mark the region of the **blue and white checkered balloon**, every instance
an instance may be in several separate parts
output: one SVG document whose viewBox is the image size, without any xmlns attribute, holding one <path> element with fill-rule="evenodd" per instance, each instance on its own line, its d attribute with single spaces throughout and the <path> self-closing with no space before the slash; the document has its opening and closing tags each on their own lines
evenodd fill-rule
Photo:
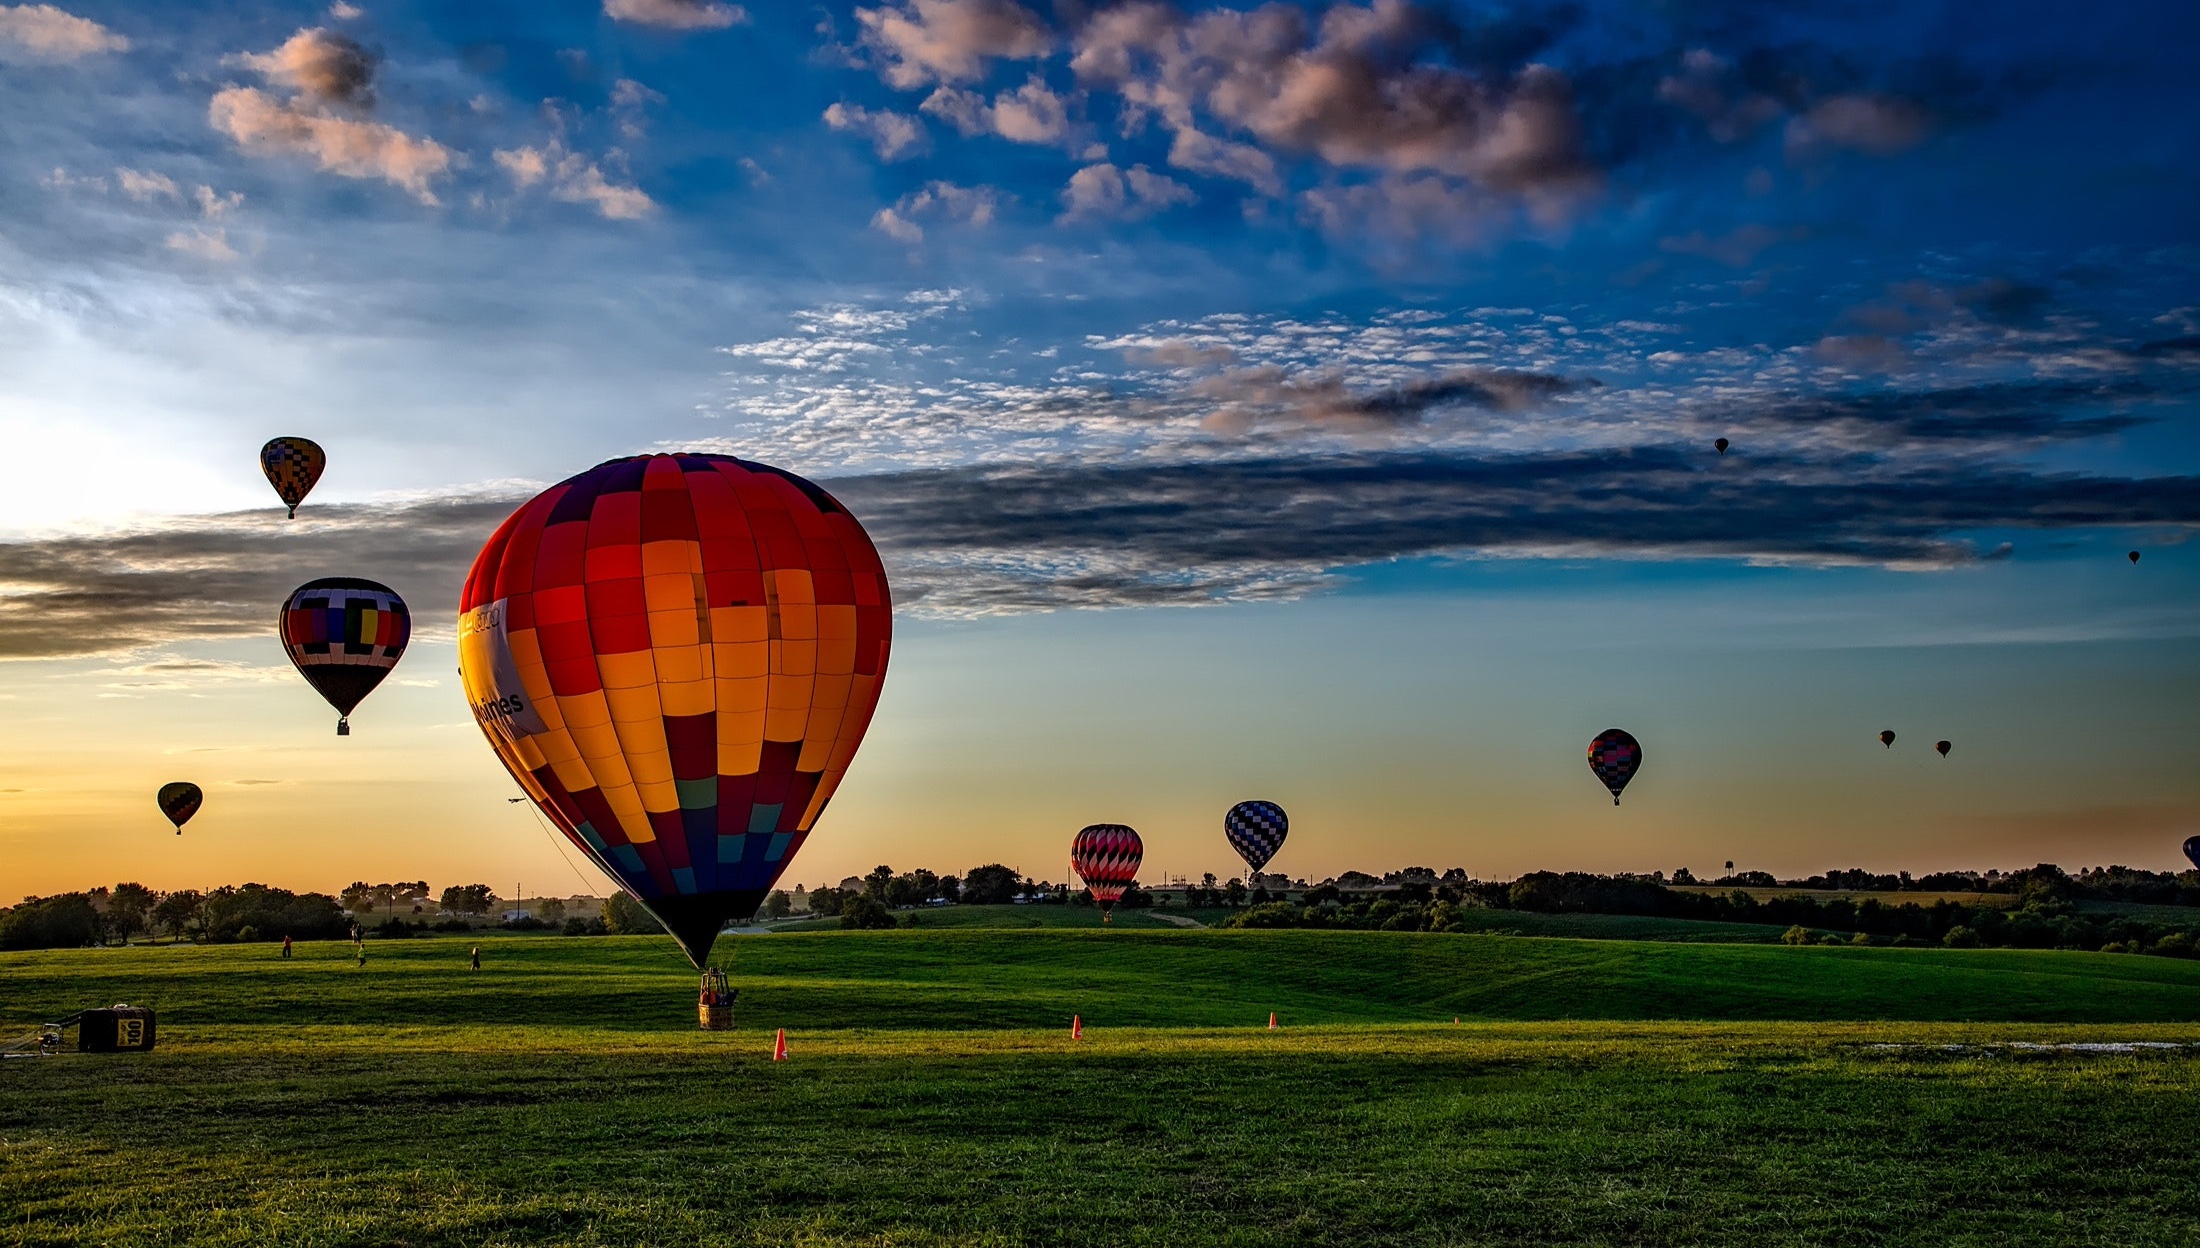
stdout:
<svg viewBox="0 0 2200 1248">
<path fill-rule="evenodd" d="M 1288 833 L 1288 819 L 1282 808 L 1273 802 L 1252 800 L 1238 803 L 1225 816 L 1224 829 L 1227 839 L 1253 872 L 1259 872 L 1281 847 Z"/>
</svg>

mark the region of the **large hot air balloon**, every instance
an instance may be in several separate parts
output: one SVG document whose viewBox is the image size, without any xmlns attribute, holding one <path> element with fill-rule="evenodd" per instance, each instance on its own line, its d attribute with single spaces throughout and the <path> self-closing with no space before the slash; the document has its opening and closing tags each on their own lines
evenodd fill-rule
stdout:
<svg viewBox="0 0 2200 1248">
<path fill-rule="evenodd" d="M 1259 872 L 1281 847 L 1288 834 L 1288 819 L 1282 808 L 1273 802 L 1250 800 L 1237 803 L 1225 814 L 1224 829 L 1226 837 L 1233 848 L 1247 864 L 1251 872 Z"/>
<path fill-rule="evenodd" d="M 260 461 L 265 475 L 288 509 L 288 518 L 295 518 L 297 508 L 316 483 L 325 468 L 325 454 L 320 446 L 311 440 L 299 437 L 278 437 L 266 443 L 260 451 Z"/>
<path fill-rule="evenodd" d="M 179 835 L 183 826 L 194 816 L 203 804 L 204 795 L 200 787 L 194 783 L 178 781 L 165 784 L 156 792 L 156 804 L 164 815 L 170 819 Z"/>
<path fill-rule="evenodd" d="M 1611 792 L 1615 806 L 1619 805 L 1621 793 L 1639 767 L 1642 759 L 1642 751 L 1638 741 L 1626 731 L 1612 727 L 1593 739 L 1588 748 L 1587 757 L 1594 774 Z"/>
<path fill-rule="evenodd" d="M 386 585 L 360 578 L 332 577 L 312 580 L 293 592 L 279 614 L 279 632 L 287 654 L 305 679 L 340 713 L 337 735 L 349 735 L 348 715 L 387 675 L 402 655 L 409 639 L 409 612 L 403 600 Z"/>
<path fill-rule="evenodd" d="M 1103 911 L 1104 922 L 1110 921 L 1113 906 L 1135 882 L 1143 851 L 1141 838 L 1135 830 L 1125 825 L 1095 824 L 1083 828 L 1072 838 L 1071 863 Z"/>
<path fill-rule="evenodd" d="M 1878 734 L 1878 738 L 1882 743 L 1884 747 L 1891 749 L 1891 746 L 1897 735 L 1892 729 L 1883 730 Z"/>
<path fill-rule="evenodd" d="M 462 683 L 489 743 L 525 792 L 585 854 L 663 922 L 699 969 L 725 923 L 750 917 L 795 857 L 842 778 L 870 721 L 886 672 L 891 629 L 890 594 L 880 559 L 860 524 L 830 494 L 793 473 L 721 455 L 662 454 L 609 461 L 545 491 L 513 513 L 483 547 L 462 590 L 458 635 Z"/>
<path fill-rule="evenodd" d="M 2196 835 L 2187 838 L 2183 844 L 2183 851 L 2196 870 L 2200 870 L 2200 835 Z"/>
</svg>

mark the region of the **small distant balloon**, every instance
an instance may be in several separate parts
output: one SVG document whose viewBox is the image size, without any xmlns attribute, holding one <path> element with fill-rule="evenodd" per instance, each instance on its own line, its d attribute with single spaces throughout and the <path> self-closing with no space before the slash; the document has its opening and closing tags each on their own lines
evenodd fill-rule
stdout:
<svg viewBox="0 0 2200 1248">
<path fill-rule="evenodd" d="M 1288 819 L 1282 808 L 1274 802 L 1251 800 L 1237 803 L 1225 814 L 1224 827 L 1226 838 L 1252 872 L 1259 872 L 1281 847 L 1288 833 Z"/>
<path fill-rule="evenodd" d="M 1124 825 L 1096 824 L 1081 829 L 1073 838 L 1071 863 L 1103 911 L 1104 921 L 1110 921 L 1113 906 L 1135 882 L 1143 854 L 1142 840 L 1134 829 Z"/>
<path fill-rule="evenodd" d="M 2196 835 L 2187 838 L 2183 844 L 2183 852 L 2196 869 L 2200 869 L 2200 835 Z"/>
<path fill-rule="evenodd" d="M 340 713 L 337 735 L 349 736 L 348 715 L 388 674 L 405 651 L 409 638 L 409 609 L 395 591 L 375 581 L 360 578 L 334 577 L 313 580 L 295 590 L 279 611 L 279 635 L 288 656 L 304 678 Z"/>
<path fill-rule="evenodd" d="M 2139 563 L 2142 553 L 2136 550 L 2127 551 L 2127 559 L 2134 564 Z"/>
<path fill-rule="evenodd" d="M 1725 864 L 1725 869 L 1730 872 L 1734 869 L 1734 861 L 1728 860 Z"/>
<path fill-rule="evenodd" d="M 179 836 L 183 826 L 194 816 L 203 804 L 203 790 L 194 783 L 177 781 L 165 784 L 156 792 L 156 804 L 165 816 L 171 819 Z"/>
<path fill-rule="evenodd" d="M 1717 452 L 1721 455 L 1725 454 L 1731 445 L 1728 439 L 1724 437 L 1720 437 L 1715 440 L 1714 445 Z"/>
<path fill-rule="evenodd" d="M 1640 766 L 1642 751 L 1638 741 L 1626 731 L 1612 727 L 1593 739 L 1588 748 L 1587 757 L 1593 772 L 1612 794 L 1615 807 L 1620 804 L 1620 795 Z"/>
<path fill-rule="evenodd" d="M 1896 738 L 1896 733 L 1891 730 L 1882 730 L 1878 735 L 1878 739 L 1882 742 L 1883 746 L 1890 748 L 1893 742 Z"/>
<path fill-rule="evenodd" d="M 317 482 L 325 467 L 326 459 L 323 449 L 313 441 L 299 437 L 278 437 L 266 443 L 259 454 L 263 472 L 289 510 L 287 518 L 295 518 L 297 508 Z"/>
<path fill-rule="evenodd" d="M 1934 748 L 1942 757 L 1946 757 L 1949 753 L 1952 747 L 1952 743 L 1947 740 L 1941 740 L 1936 742 Z"/>
</svg>

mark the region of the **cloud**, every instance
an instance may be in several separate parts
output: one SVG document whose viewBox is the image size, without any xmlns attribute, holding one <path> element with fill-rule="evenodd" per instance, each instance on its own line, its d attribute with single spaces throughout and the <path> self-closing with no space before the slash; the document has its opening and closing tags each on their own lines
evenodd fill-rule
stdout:
<svg viewBox="0 0 2200 1248">
<path fill-rule="evenodd" d="M 949 221 L 978 226 L 989 225 L 995 218 L 999 204 L 999 194 L 992 186 L 964 187 L 944 181 L 934 181 L 898 200 L 892 207 L 879 210 L 873 217 L 872 227 L 900 241 L 913 244 L 922 241 L 925 232 L 915 219 L 921 216 L 937 216 Z"/>
<path fill-rule="evenodd" d="M 354 20 L 364 15 L 364 9 L 343 0 L 336 0 L 328 9 L 329 16 L 337 20 Z"/>
<path fill-rule="evenodd" d="M 230 87 L 216 93 L 209 107 L 209 122 L 248 151 L 306 156 L 322 170 L 348 178 L 384 180 L 409 192 L 426 205 L 439 203 L 430 184 L 450 172 L 455 154 L 431 138 L 412 136 L 386 124 L 308 111 L 295 102 L 282 101 L 256 88 Z"/>
<path fill-rule="evenodd" d="M 118 167 L 116 171 L 118 185 L 125 195 L 138 202 L 148 202 L 155 198 L 166 198 L 179 201 L 182 195 L 173 180 L 162 174 Z"/>
<path fill-rule="evenodd" d="M 1045 56 L 1054 45 L 1054 36 L 1039 17 L 1012 0 L 910 0 L 901 6 L 855 10 L 862 43 L 881 59 L 881 76 L 892 85 L 907 90 L 935 83 L 951 84 L 982 79 L 989 59 L 1033 59 Z"/>
<path fill-rule="evenodd" d="M 1447 19 L 1399 0 L 1375 0 L 1366 7 L 1336 4 L 1315 23 L 1297 6 L 1274 3 L 1246 12 L 1215 10 L 1193 17 L 1160 3 L 1133 3 L 1098 13 L 1075 37 L 1072 67 L 1082 80 L 1115 86 L 1133 118 L 1155 116 L 1177 136 L 1170 161 L 1180 167 L 1242 177 L 1258 186 L 1260 171 L 1201 125 L 1202 119 L 1254 137 L 1265 151 L 1312 156 L 1334 168 L 1367 170 L 1390 177 L 1429 176 L 1459 181 L 1532 203 L 1539 214 L 1549 218 L 1597 188 L 1601 177 L 1586 155 L 1568 78 L 1555 68 L 1531 63 L 1512 71 L 1451 63 L 1463 39 Z"/>
<path fill-rule="evenodd" d="M 0 6 L 0 60 L 31 62 L 66 62 L 101 53 L 126 51 L 131 45 L 128 39 L 93 21 L 78 17 L 50 4 Z"/>
<path fill-rule="evenodd" d="M 713 0 L 603 0 L 602 12 L 615 20 L 673 30 L 716 30 L 749 23 L 750 16 L 742 5 L 718 3 Z"/>
<path fill-rule="evenodd" d="M 339 105 L 363 111 L 371 110 L 374 104 L 372 85 L 378 57 L 346 35 L 319 28 L 302 29 L 270 53 L 238 55 L 237 62 L 256 71 L 270 82 L 296 90 L 302 99 L 310 103 Z"/>
<path fill-rule="evenodd" d="M 629 139 L 640 139 L 646 131 L 645 114 L 651 106 L 666 103 L 666 96 L 633 79 L 621 78 L 615 82 L 610 101 L 610 108 L 622 135 Z"/>
<path fill-rule="evenodd" d="M 921 151 L 927 141 L 924 127 L 916 118 L 889 110 L 871 110 L 862 106 L 836 102 L 825 110 L 823 118 L 831 129 L 856 133 L 869 139 L 880 159 L 891 161 Z"/>
<path fill-rule="evenodd" d="M 1714 141 L 1733 144 L 1753 137 L 1761 128 L 1787 112 L 1779 98 L 1752 90 L 1739 82 L 1734 62 L 1707 49 L 1693 49 L 1683 55 L 1681 71 L 1661 79 L 1657 89 L 1658 98 L 1688 111 L 1702 121 Z"/>
<path fill-rule="evenodd" d="M 1661 250 L 1671 254 L 1701 256 L 1731 267 L 1747 267 L 1764 250 L 1780 242 L 1808 236 L 1805 228 L 1781 229 L 1751 221 L 1721 235 L 1708 237 L 1701 229 L 1684 236 L 1662 238 L 1659 244 Z"/>
<path fill-rule="evenodd" d="M 658 206 L 646 193 L 631 185 L 614 184 L 608 180 L 597 163 L 566 149 L 559 139 L 554 138 L 542 148 L 527 147 L 494 151 L 493 159 L 522 191 L 546 182 L 552 199 L 589 206 L 608 220 L 640 220 L 652 215 Z"/>
<path fill-rule="evenodd" d="M 944 85 L 935 89 L 919 107 L 921 111 L 946 121 L 967 137 L 994 134 L 1012 141 L 1034 144 L 1051 144 L 1063 140 L 1070 130 L 1070 97 L 1055 92 L 1036 74 L 1021 87 L 997 94 L 990 105 L 981 94 Z"/>
<path fill-rule="evenodd" d="M 169 249 L 211 261 L 225 263 L 240 259 L 239 254 L 228 241 L 226 231 L 221 229 L 195 228 L 172 232 L 165 238 L 165 246 Z"/>
<path fill-rule="evenodd" d="M 1332 371 L 1310 376 L 1293 376 L 1275 365 L 1233 370 L 1194 381 L 1186 393 L 1215 403 L 1202 424 L 1217 433 L 1242 434 L 1260 426 L 1308 429 L 1348 434 L 1378 433 L 1416 424 L 1432 409 L 1462 406 L 1516 412 L 1549 398 L 1582 388 L 1583 384 L 1552 375 L 1495 370 L 1466 370 L 1369 392 L 1350 388 L 1342 372 Z"/>
<path fill-rule="evenodd" d="M 1196 202 L 1197 197 L 1189 188 L 1140 164 L 1123 171 L 1110 162 L 1081 168 L 1071 176 L 1061 196 L 1065 208 L 1060 220 L 1101 219 L 1137 220 L 1174 206 Z"/>
<path fill-rule="evenodd" d="M 1936 123 L 1932 115 L 1917 102 L 1885 94 L 1858 93 L 1829 96 L 1789 122 L 1785 140 L 1790 155 L 1805 156 L 1827 148 L 1844 148 L 1876 156 L 1891 156 L 1911 149 L 1928 138 Z"/>
</svg>

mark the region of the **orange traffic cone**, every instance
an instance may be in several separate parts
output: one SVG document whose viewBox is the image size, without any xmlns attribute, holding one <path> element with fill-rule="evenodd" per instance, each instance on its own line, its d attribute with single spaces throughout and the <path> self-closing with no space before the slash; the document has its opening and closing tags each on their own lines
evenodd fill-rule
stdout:
<svg viewBox="0 0 2200 1248">
<path fill-rule="evenodd" d="M 1277 1015 L 1272 1011 L 1268 1023 L 1268 1029 L 1273 1030 L 1278 1028 Z"/>
<path fill-rule="evenodd" d="M 773 1055 L 773 1061 L 783 1061 L 788 1060 L 788 1053 L 785 1032 L 782 1027 L 776 1033 Z"/>
<path fill-rule="evenodd" d="M 1082 1033 L 1081 1020 L 1081 1016 L 1073 1015 L 1072 1036 L 1072 1040 L 1081 1039 Z"/>
</svg>

